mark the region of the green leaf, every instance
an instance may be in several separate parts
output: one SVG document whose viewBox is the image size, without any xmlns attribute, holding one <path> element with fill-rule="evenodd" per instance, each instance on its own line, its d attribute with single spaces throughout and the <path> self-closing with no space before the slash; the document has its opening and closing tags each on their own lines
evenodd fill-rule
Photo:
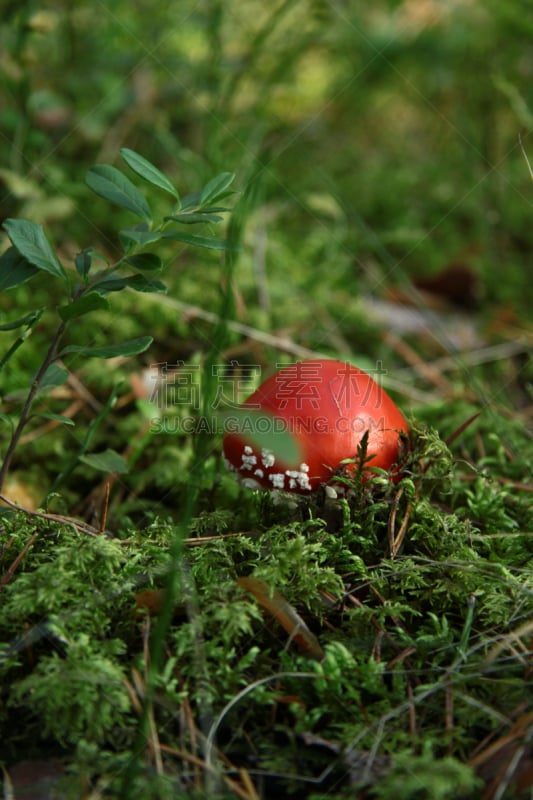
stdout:
<svg viewBox="0 0 533 800">
<path fill-rule="evenodd" d="M 120 170 L 108 165 L 96 165 L 87 172 L 85 180 L 87 184 L 95 193 L 111 202 L 129 210 L 149 223 L 152 221 L 152 214 L 149 206 L 144 196 L 136 187 Z"/>
<path fill-rule="evenodd" d="M 184 197 L 181 204 L 181 210 L 183 211 L 194 208 L 198 207 L 200 203 L 201 192 L 192 192 Z"/>
<path fill-rule="evenodd" d="M 59 307 L 57 311 L 64 322 L 81 316 L 92 311 L 99 309 L 105 309 L 109 308 L 109 303 L 105 298 L 96 293 L 86 293 L 78 299 L 67 305 Z"/>
<path fill-rule="evenodd" d="M 156 186 L 169 193 L 179 202 L 179 193 L 172 184 L 162 172 L 150 162 L 134 151 L 128 148 L 122 148 L 120 151 L 122 157 L 133 171 L 151 184 Z"/>
<path fill-rule="evenodd" d="M 39 418 L 46 419 L 59 422 L 66 425 L 71 426 L 75 425 L 74 421 L 70 418 L 59 414 L 49 413 L 40 413 L 32 416 L 35 418 Z"/>
<path fill-rule="evenodd" d="M 89 247 L 85 249 L 75 257 L 75 266 L 77 271 L 81 278 L 85 281 L 89 273 L 92 263 L 92 258 L 93 248 Z"/>
<path fill-rule="evenodd" d="M 119 230 L 119 237 L 122 243 L 126 242 L 134 242 L 135 244 L 144 245 L 153 243 L 159 241 L 163 236 L 162 232 L 156 230 L 154 231 L 149 231 L 140 227 L 132 227 L 130 228 Z"/>
<path fill-rule="evenodd" d="M 161 281 L 153 280 L 147 278 L 141 274 L 135 274 L 127 278 L 127 286 L 137 291 L 147 293 L 153 292 L 166 293 L 168 289 Z"/>
<path fill-rule="evenodd" d="M 6 290 L 17 286 L 31 279 L 39 270 L 34 265 L 29 263 L 18 251 L 15 247 L 11 247 L 0 256 L 0 291 Z"/>
<path fill-rule="evenodd" d="M 199 212 L 197 213 L 189 213 L 179 214 L 172 216 L 164 217 L 165 221 L 173 221 L 186 224 L 209 223 L 207 222 L 216 223 L 223 222 L 223 217 L 214 214 Z"/>
<path fill-rule="evenodd" d="M 125 259 L 126 262 L 136 269 L 147 271 L 157 271 L 163 268 L 163 264 L 162 259 L 156 254 L 148 252 L 130 256 Z"/>
<path fill-rule="evenodd" d="M 192 234 L 173 232 L 165 232 L 163 235 L 164 238 L 189 244 L 194 246 L 218 250 L 239 250 L 240 248 L 224 240 L 214 237 L 203 236 L 198 234 Z"/>
<path fill-rule="evenodd" d="M 51 247 L 44 233 L 42 226 L 31 221 L 16 219 L 6 219 L 3 225 L 12 243 L 23 257 L 32 265 L 53 275 L 60 278 L 66 283 L 68 279 L 64 269 Z"/>
<path fill-rule="evenodd" d="M 33 324 L 39 319 L 42 314 L 42 310 L 40 310 L 31 312 L 23 317 L 18 319 L 11 322 L 0 325 L 0 331 L 10 331 L 26 325 L 28 327 L 33 327 Z"/>
<path fill-rule="evenodd" d="M 105 277 L 100 280 L 96 281 L 90 285 L 88 290 L 90 294 L 106 295 L 112 292 L 120 291 L 127 287 L 128 283 L 127 278 L 113 277 Z"/>
<path fill-rule="evenodd" d="M 136 274 L 127 276 L 120 278 L 105 278 L 93 284 L 90 289 L 91 293 L 104 295 L 113 292 L 121 291 L 126 288 L 131 288 L 137 291 L 148 293 L 151 292 L 158 292 L 167 293 L 167 288 L 162 282 L 148 279 L 143 275 L 138 273 Z"/>
<path fill-rule="evenodd" d="M 114 345 L 89 347 L 85 346 L 71 345 L 64 348 L 59 355 L 60 358 L 70 354 L 75 354 L 89 357 L 106 358 L 112 358 L 118 356 L 131 356 L 139 354 L 145 351 L 152 343 L 153 337 L 149 336 L 145 336 Z"/>
<path fill-rule="evenodd" d="M 211 179 L 202 190 L 200 196 L 199 205 L 205 206 L 219 198 L 226 195 L 227 190 L 235 178 L 235 173 L 223 172 Z"/>
<path fill-rule="evenodd" d="M 38 391 L 40 393 L 44 392 L 62 385 L 65 383 L 68 378 L 69 374 L 68 370 L 57 364 L 51 364 L 46 371 L 40 383 Z"/>
<path fill-rule="evenodd" d="M 128 466 L 127 462 L 122 456 L 112 449 L 107 449 L 103 452 L 80 456 L 79 460 L 97 470 L 109 473 L 113 472 L 121 474 L 128 472 Z"/>
</svg>

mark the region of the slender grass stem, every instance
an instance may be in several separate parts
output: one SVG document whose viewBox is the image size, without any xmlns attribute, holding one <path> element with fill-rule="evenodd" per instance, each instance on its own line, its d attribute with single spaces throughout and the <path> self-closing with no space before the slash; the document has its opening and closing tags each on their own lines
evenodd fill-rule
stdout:
<svg viewBox="0 0 533 800">
<path fill-rule="evenodd" d="M 33 380 L 30 390 L 22 409 L 18 423 L 13 433 L 6 451 L 0 472 L 0 491 L 2 490 L 13 456 L 30 415 L 33 404 L 47 370 L 57 357 L 57 352 L 60 341 L 66 329 L 66 323 L 62 322 L 59 326 L 54 336 L 43 361 Z"/>
</svg>

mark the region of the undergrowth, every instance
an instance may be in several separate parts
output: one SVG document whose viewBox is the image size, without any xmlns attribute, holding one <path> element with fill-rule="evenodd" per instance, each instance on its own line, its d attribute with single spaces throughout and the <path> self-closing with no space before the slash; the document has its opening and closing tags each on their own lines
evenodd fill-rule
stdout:
<svg viewBox="0 0 533 800">
<path fill-rule="evenodd" d="M 129 797 L 211 796 L 218 797 L 252 796 L 251 784 L 264 796 L 331 797 L 472 797 L 479 791 L 490 763 L 484 757 L 528 718 L 529 647 L 533 602 L 531 534 L 523 528 L 528 506 L 522 493 L 510 491 L 511 483 L 487 503 L 491 455 L 478 470 L 457 461 L 433 428 L 413 422 L 412 445 L 401 481 L 386 485 L 379 476 L 363 484 L 355 480 L 351 499 L 330 499 L 274 504 L 270 496 L 245 492 L 235 504 L 227 475 L 220 475 L 215 510 L 197 510 L 186 532 L 171 521 L 155 518 L 144 527 L 105 533 L 76 524 L 76 519 L 16 513 L 5 518 L 1 568 L 2 693 L 1 727 L 11 733 L 2 745 L 6 763 L 20 755 L 61 758 L 66 766 L 61 785 L 67 797 L 90 791 L 120 797 L 127 783 Z M 178 578 L 154 692 L 147 692 L 151 640 L 164 600 L 169 570 Z M 406 517 L 409 523 L 395 554 L 391 555 L 391 524 L 399 528 Z M 138 728 L 144 702 L 148 704 L 146 736 L 139 749 Z M 180 539 L 180 558 L 168 561 L 177 535 Z M 293 616 L 292 630 L 282 623 L 287 608 Z M 508 460 L 509 473 L 516 472 L 516 460 Z M 498 481 L 507 481 L 500 461 Z"/>
</svg>

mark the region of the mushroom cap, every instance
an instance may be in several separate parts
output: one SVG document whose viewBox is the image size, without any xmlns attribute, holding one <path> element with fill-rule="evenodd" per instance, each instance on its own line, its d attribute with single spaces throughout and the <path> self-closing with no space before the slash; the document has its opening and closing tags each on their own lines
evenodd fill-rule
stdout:
<svg viewBox="0 0 533 800">
<path fill-rule="evenodd" d="M 304 494 L 314 491 L 331 479 L 344 461 L 355 457 L 364 434 L 368 433 L 366 466 L 390 469 L 398 460 L 401 432 L 409 433 L 405 417 L 380 384 L 364 371 L 345 362 L 327 359 L 313 359 L 290 364 L 264 381 L 244 402 L 242 408 L 251 410 L 251 417 L 261 414 L 263 434 L 266 420 L 270 420 L 272 436 L 268 436 L 268 446 L 259 446 L 248 433 L 228 431 L 223 440 L 224 458 L 229 469 L 236 471 L 243 484 L 253 488 L 279 489 Z M 297 459 L 289 463 L 276 450 L 276 436 L 281 430 L 290 433 L 299 451 Z M 348 472 L 354 466 L 346 465 Z"/>
</svg>

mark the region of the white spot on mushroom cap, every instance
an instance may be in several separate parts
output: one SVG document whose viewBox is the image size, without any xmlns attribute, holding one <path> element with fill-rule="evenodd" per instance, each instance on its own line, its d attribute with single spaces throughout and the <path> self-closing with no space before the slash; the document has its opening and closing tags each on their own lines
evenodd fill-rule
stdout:
<svg viewBox="0 0 533 800">
<path fill-rule="evenodd" d="M 275 463 L 275 454 L 271 451 L 266 449 L 262 449 L 261 454 L 261 461 L 264 468 L 268 469 L 273 467 Z"/>
<path fill-rule="evenodd" d="M 263 478 L 264 476 L 264 472 L 263 470 L 258 468 L 254 471 L 254 475 L 255 475 L 259 478 Z"/>
<path fill-rule="evenodd" d="M 312 487 L 307 476 L 308 475 L 305 475 L 301 474 L 298 481 L 301 488 L 305 490 L 311 491 Z"/>
<path fill-rule="evenodd" d="M 241 468 L 247 470 L 251 470 L 253 466 L 257 463 L 257 456 L 253 455 L 253 451 L 249 448 L 245 447 L 245 452 L 242 456 L 242 463 Z M 249 449 L 252 454 L 246 454 L 246 449 Z"/>
<path fill-rule="evenodd" d="M 274 488 L 283 489 L 285 484 L 285 475 L 282 473 L 273 473 L 269 475 L 269 479 L 272 483 Z"/>
<path fill-rule="evenodd" d="M 287 470 L 286 473 L 287 477 L 289 477 L 289 488 L 294 489 L 298 487 L 305 490 L 311 490 L 311 487 L 307 473 L 300 470 Z"/>
<path fill-rule="evenodd" d="M 244 453 L 247 455 L 251 455 L 253 452 L 252 446 L 246 445 L 244 447 Z"/>
</svg>

